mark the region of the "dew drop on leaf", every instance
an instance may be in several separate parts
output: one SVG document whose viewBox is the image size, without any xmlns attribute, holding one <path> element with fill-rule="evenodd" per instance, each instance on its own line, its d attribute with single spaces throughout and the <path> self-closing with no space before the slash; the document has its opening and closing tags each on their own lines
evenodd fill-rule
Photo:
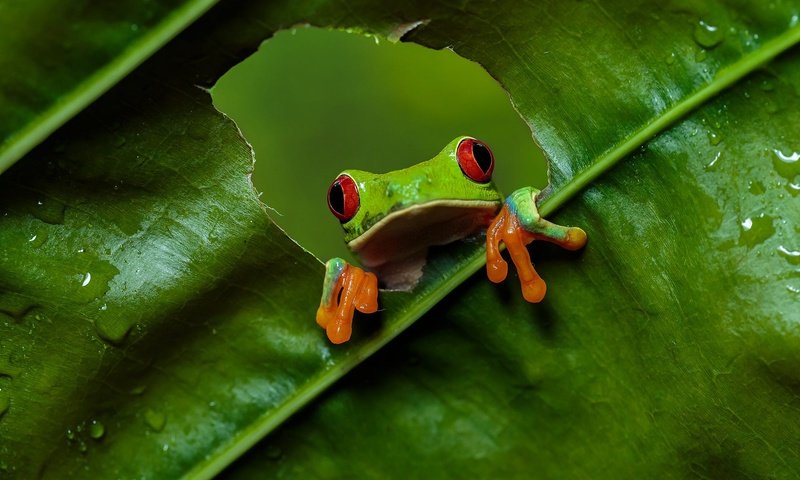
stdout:
<svg viewBox="0 0 800 480">
<path fill-rule="evenodd" d="M 37 248 L 44 244 L 48 237 L 48 233 L 47 230 L 41 227 L 37 227 L 39 228 L 35 228 L 28 240 L 29 245 L 34 248 Z"/>
<path fill-rule="evenodd" d="M 792 250 L 782 245 L 778 246 L 778 251 L 782 257 L 783 257 L 791 264 L 796 265 L 800 265 L 800 250 Z"/>
<path fill-rule="evenodd" d="M 87 302 L 103 297 L 106 293 L 109 287 L 109 283 L 120 271 L 109 262 L 101 259 L 96 259 L 88 266 L 87 271 L 76 274 L 78 288 L 74 291 L 76 300 Z"/>
<path fill-rule="evenodd" d="M 695 61 L 699 63 L 705 61 L 707 57 L 707 55 L 706 51 L 701 49 L 702 50 L 698 50 L 695 54 Z"/>
<path fill-rule="evenodd" d="M 66 206 L 59 201 L 48 197 L 36 201 L 30 211 L 35 217 L 44 222 L 50 224 L 62 224 L 64 220 Z"/>
<path fill-rule="evenodd" d="M 94 322 L 96 332 L 101 339 L 113 345 L 118 345 L 124 341 L 131 329 L 133 324 L 129 319 L 106 315 L 100 315 Z"/>
<path fill-rule="evenodd" d="M 145 412 L 145 420 L 148 426 L 155 431 L 158 432 L 162 431 L 166 423 L 166 417 L 163 413 L 150 409 Z"/>
<path fill-rule="evenodd" d="M 784 178 L 794 183 L 797 176 L 800 175 L 800 152 L 785 153 L 779 149 L 773 149 L 775 156 L 773 159 L 773 165 L 777 173 Z"/>
<path fill-rule="evenodd" d="M 766 189 L 763 183 L 757 180 L 749 182 L 748 187 L 749 192 L 755 195 L 760 195 L 765 193 Z"/>
<path fill-rule="evenodd" d="M 697 44 L 706 49 L 711 49 L 721 43 L 724 37 L 724 30 L 701 19 L 695 26 L 693 37 Z"/>
<path fill-rule="evenodd" d="M 105 433 L 105 429 L 104 424 L 97 420 L 92 420 L 90 424 L 89 430 L 89 434 L 91 438 L 98 440 L 102 438 Z"/>
<path fill-rule="evenodd" d="M 775 228 L 773 224 L 774 219 L 770 216 L 763 213 L 756 216 L 747 218 L 741 222 L 741 227 L 739 243 L 745 245 L 751 248 L 762 243 L 769 238 L 775 233 Z"/>
<path fill-rule="evenodd" d="M 712 160 L 704 167 L 706 171 L 713 171 L 717 168 L 718 164 L 718 162 L 721 156 L 721 152 L 717 152 Z"/>
</svg>

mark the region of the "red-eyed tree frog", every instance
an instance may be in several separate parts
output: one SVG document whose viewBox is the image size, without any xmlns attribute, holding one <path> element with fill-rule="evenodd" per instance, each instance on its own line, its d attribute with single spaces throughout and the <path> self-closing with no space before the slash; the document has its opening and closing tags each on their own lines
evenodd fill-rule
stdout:
<svg viewBox="0 0 800 480">
<path fill-rule="evenodd" d="M 486 144 L 472 137 L 463 136 L 455 139 L 432 159 L 404 169 L 382 174 L 346 169 L 333 182 L 328 191 L 328 207 L 341 223 L 347 245 L 362 262 L 364 269 L 351 265 L 339 257 L 327 261 L 321 301 L 315 320 L 326 332 L 331 342 L 337 344 L 349 341 L 354 310 L 369 314 L 377 311 L 378 277 L 387 289 L 411 290 L 421 277 L 429 246 L 446 244 L 478 233 L 486 228 L 487 275 L 492 282 L 498 283 L 506 278 L 508 268 L 499 251 L 500 241 L 505 244 L 518 271 L 524 298 L 531 303 L 542 301 L 547 287 L 533 268 L 526 245 L 535 240 L 546 240 L 569 250 L 578 250 L 586 244 L 587 236 L 581 228 L 559 226 L 540 217 L 536 204 L 537 189 L 530 187 L 521 188 L 504 199 L 493 183 L 494 156 Z"/>
</svg>

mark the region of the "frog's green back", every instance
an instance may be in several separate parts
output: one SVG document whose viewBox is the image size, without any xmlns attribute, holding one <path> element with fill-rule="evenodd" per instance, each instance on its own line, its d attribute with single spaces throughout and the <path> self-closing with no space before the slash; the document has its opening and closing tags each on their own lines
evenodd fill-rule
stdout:
<svg viewBox="0 0 800 480">
<path fill-rule="evenodd" d="M 462 136 L 455 139 L 433 158 L 405 169 L 379 174 L 358 170 L 345 170 L 342 174 L 350 176 L 355 182 L 358 189 L 359 205 L 357 212 L 349 221 L 343 223 L 344 239 L 348 244 L 362 235 L 390 215 L 433 202 L 444 201 L 453 204 L 461 204 L 467 209 L 471 204 L 484 211 L 487 202 L 495 203 L 499 209 L 504 197 L 497 190 L 493 182 L 481 183 L 469 179 L 462 171 L 458 162 L 456 151 L 461 141 L 469 137 Z M 393 215 L 394 219 L 401 215 Z"/>
</svg>

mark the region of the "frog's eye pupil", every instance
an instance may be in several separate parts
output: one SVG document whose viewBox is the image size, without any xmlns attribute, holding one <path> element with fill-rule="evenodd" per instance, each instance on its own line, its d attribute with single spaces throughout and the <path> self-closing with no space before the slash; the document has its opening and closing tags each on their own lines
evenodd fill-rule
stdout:
<svg viewBox="0 0 800 480">
<path fill-rule="evenodd" d="M 473 155 L 478 165 L 483 172 L 487 172 L 491 168 L 492 164 L 492 157 L 490 152 L 486 146 L 478 142 L 474 142 L 472 147 Z"/>
<path fill-rule="evenodd" d="M 341 174 L 331 185 L 328 192 L 328 206 L 332 213 L 343 223 L 348 221 L 354 217 L 358 209 L 360 202 L 358 189 L 354 180 L 349 175 Z"/>
<path fill-rule="evenodd" d="M 336 181 L 332 186 L 329 196 L 329 200 L 331 209 L 340 214 L 343 214 L 344 210 L 344 194 L 340 182 Z"/>
<path fill-rule="evenodd" d="M 491 180 L 494 164 L 494 160 L 493 155 L 488 147 L 483 143 L 477 140 L 470 138 L 465 138 L 459 144 L 457 148 L 457 158 L 460 167 L 465 176 L 474 181 L 480 183 L 487 183 Z"/>
</svg>

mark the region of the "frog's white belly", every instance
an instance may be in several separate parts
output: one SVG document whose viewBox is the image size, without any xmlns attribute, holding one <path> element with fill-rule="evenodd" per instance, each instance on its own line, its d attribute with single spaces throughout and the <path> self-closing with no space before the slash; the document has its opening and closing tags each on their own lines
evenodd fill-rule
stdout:
<svg viewBox="0 0 800 480">
<path fill-rule="evenodd" d="M 421 277 L 426 258 L 428 246 L 443 245 L 466 237 L 486 227 L 499 209 L 500 204 L 488 201 L 437 200 L 405 209 L 388 215 L 362 235 L 348 243 L 349 248 L 359 257 L 366 268 L 376 273 L 380 282 L 390 289 L 405 290 L 413 288 Z"/>
</svg>

